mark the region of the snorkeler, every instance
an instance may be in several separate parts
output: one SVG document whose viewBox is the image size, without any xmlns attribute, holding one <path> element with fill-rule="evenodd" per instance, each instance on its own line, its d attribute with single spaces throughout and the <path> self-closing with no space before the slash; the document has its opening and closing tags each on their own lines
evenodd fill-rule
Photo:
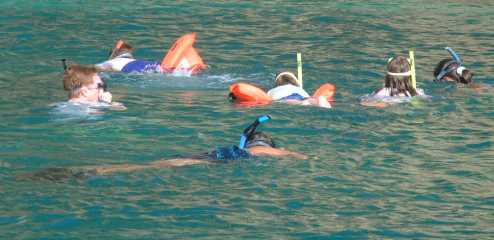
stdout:
<svg viewBox="0 0 494 240">
<path fill-rule="evenodd" d="M 435 68 L 433 74 L 435 81 L 441 82 L 443 81 L 448 82 L 452 82 L 464 84 L 471 84 L 473 81 L 473 73 L 463 65 L 462 61 L 459 55 L 450 47 L 444 48 L 448 51 L 452 58 L 447 58 L 440 61 Z"/>
<path fill-rule="evenodd" d="M 269 90 L 267 93 L 274 101 L 280 101 L 292 104 L 309 105 L 313 105 L 326 108 L 331 108 L 330 101 L 333 99 L 335 87 L 331 84 L 327 85 L 331 88 L 327 95 L 322 96 L 316 95 L 312 97 L 301 87 L 297 78 L 293 73 L 286 71 L 278 74 L 275 78 L 275 87 Z"/>
<path fill-rule="evenodd" d="M 191 33 L 183 36 L 175 42 L 161 62 L 136 59 L 132 54 L 134 48 L 129 44 L 119 39 L 116 44 L 109 54 L 109 58 L 107 61 L 94 65 L 101 71 L 109 71 L 129 73 L 134 72 L 142 73 L 144 72 L 173 73 L 194 74 L 207 68 L 197 51 L 193 46 L 195 39 L 195 33 Z"/>
<path fill-rule="evenodd" d="M 107 61 L 100 63 L 95 65 L 98 70 L 103 71 L 112 71 L 128 73 L 133 72 L 162 72 L 159 62 L 155 61 L 139 60 L 134 58 L 132 54 L 133 48 L 131 45 L 126 43 L 122 40 L 118 40 L 114 48 L 110 51 L 109 58 Z"/>
<path fill-rule="evenodd" d="M 245 83 L 236 83 L 230 86 L 230 98 L 235 101 L 242 104 L 251 105 L 259 104 L 259 105 L 271 103 L 272 101 L 283 102 L 291 104 L 308 105 L 312 105 L 327 108 L 331 108 L 331 102 L 334 96 L 336 88 L 333 84 L 328 83 L 321 85 L 312 97 L 301 87 L 297 78 L 293 73 L 285 71 L 276 75 L 275 80 L 275 87 L 268 91 L 267 93 L 263 90 L 253 85 Z"/>
<path fill-rule="evenodd" d="M 262 115 L 246 128 L 241 136 L 239 145 L 234 145 L 226 147 L 218 147 L 211 151 L 183 158 L 165 159 L 154 161 L 147 164 L 125 164 L 90 167 L 84 167 L 75 169 L 65 168 L 48 168 L 34 173 L 22 174 L 22 177 L 39 180 L 41 179 L 46 180 L 58 181 L 70 178 L 82 179 L 94 175 L 103 175 L 118 172 L 131 172 L 141 170 L 177 167 L 200 164 L 225 163 L 238 161 L 242 159 L 249 160 L 256 156 L 289 157 L 300 159 L 307 159 L 306 155 L 286 150 L 282 148 L 278 148 L 273 139 L 267 134 L 256 130 L 260 124 L 268 121 L 272 118 L 267 115 Z"/>
<path fill-rule="evenodd" d="M 377 90 L 370 94 L 363 97 L 361 103 L 363 106 L 385 107 L 392 103 L 401 102 L 415 96 L 425 96 L 423 89 L 415 89 L 412 84 L 412 73 L 409 61 L 406 57 L 397 56 L 388 60 L 387 71 L 384 80 L 384 87 Z"/>
<path fill-rule="evenodd" d="M 69 102 L 75 103 L 94 104 L 103 103 L 108 104 L 121 110 L 126 108 L 120 103 L 113 101 L 111 93 L 107 91 L 107 86 L 98 74 L 97 70 L 94 66 L 90 66 L 74 64 L 67 65 L 65 59 L 62 60 L 64 69 L 63 82 L 64 90 L 68 91 Z"/>
</svg>

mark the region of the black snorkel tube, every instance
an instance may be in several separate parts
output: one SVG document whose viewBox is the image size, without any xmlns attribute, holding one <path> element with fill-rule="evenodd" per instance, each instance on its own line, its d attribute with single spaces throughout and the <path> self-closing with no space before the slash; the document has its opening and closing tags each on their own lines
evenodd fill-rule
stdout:
<svg viewBox="0 0 494 240">
<path fill-rule="evenodd" d="M 61 59 L 62 64 L 63 66 L 64 72 L 66 72 L 68 68 L 66 61 L 68 60 L 65 59 Z"/>
<path fill-rule="evenodd" d="M 246 145 L 247 141 L 255 132 L 255 131 L 260 124 L 268 121 L 272 119 L 271 118 L 269 115 L 261 115 L 251 124 L 246 128 L 244 130 L 242 135 L 240 139 L 239 147 L 240 149 L 244 149 Z"/>
<path fill-rule="evenodd" d="M 450 61 L 445 64 L 441 70 L 441 72 L 437 75 L 435 80 L 437 81 L 441 81 L 444 76 L 460 67 L 464 67 L 462 63 L 462 61 L 458 53 L 457 53 L 451 48 L 446 46 L 445 51 L 446 49 L 451 56 L 453 60 Z M 458 64 L 458 67 L 454 69 L 448 69 L 451 64 L 455 64 L 454 63 Z"/>
</svg>

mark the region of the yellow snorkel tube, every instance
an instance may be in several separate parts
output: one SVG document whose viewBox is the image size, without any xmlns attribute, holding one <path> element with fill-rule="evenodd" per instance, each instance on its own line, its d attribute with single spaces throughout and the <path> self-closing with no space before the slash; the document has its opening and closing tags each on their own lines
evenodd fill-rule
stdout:
<svg viewBox="0 0 494 240">
<path fill-rule="evenodd" d="M 303 88 L 303 84 L 302 67 L 302 60 L 301 53 L 297 52 L 297 76 L 298 82 L 301 88 Z"/>
<path fill-rule="evenodd" d="M 409 52 L 409 58 L 410 68 L 411 76 L 412 86 L 415 90 L 417 89 L 416 82 L 416 76 L 415 65 L 414 52 L 415 51 L 411 50 Z"/>
</svg>

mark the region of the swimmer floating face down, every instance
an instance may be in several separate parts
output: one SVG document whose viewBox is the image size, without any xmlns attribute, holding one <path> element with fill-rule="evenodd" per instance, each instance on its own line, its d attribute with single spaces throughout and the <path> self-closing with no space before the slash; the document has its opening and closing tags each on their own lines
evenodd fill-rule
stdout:
<svg viewBox="0 0 494 240">
<path fill-rule="evenodd" d="M 266 114 L 258 118 L 255 122 L 245 129 L 242 135 L 241 146 L 233 145 L 229 147 L 222 147 L 216 148 L 212 151 L 189 157 L 157 160 L 146 164 L 123 164 L 103 166 L 91 166 L 75 168 L 61 168 L 57 167 L 44 169 L 33 173 L 27 173 L 18 175 L 21 179 L 25 179 L 57 181 L 64 181 L 71 178 L 76 179 L 83 179 L 93 175 L 103 175 L 121 172 L 130 172 L 151 169 L 179 167 L 191 165 L 232 162 L 241 159 L 250 159 L 254 156 L 289 157 L 297 159 L 308 159 L 305 155 L 280 148 L 278 148 L 271 137 L 267 134 L 256 130 L 259 124 L 270 119 Z"/>
</svg>

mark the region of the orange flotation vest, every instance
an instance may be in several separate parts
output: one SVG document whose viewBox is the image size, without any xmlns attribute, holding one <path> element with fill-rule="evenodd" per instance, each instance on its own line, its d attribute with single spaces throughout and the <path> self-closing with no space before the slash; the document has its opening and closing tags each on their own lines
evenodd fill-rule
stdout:
<svg viewBox="0 0 494 240">
<path fill-rule="evenodd" d="M 207 65 L 203 61 L 196 49 L 193 46 L 195 41 L 196 33 L 191 33 L 183 36 L 176 40 L 163 59 L 161 63 L 161 68 L 166 72 L 172 72 L 176 70 L 186 71 L 194 74 L 198 72 L 207 68 Z"/>
<path fill-rule="evenodd" d="M 317 98 L 321 96 L 325 97 L 328 101 L 329 102 L 333 101 L 333 98 L 336 90 L 336 86 L 327 82 L 319 87 L 313 95 L 314 98 Z"/>
<path fill-rule="evenodd" d="M 250 102 L 256 104 L 268 104 L 272 102 L 272 99 L 266 92 L 259 88 L 253 85 L 246 83 L 236 83 L 234 84 L 233 84 L 229 87 L 230 93 L 233 96 L 234 100 L 238 103 L 246 102 Z"/>
</svg>

